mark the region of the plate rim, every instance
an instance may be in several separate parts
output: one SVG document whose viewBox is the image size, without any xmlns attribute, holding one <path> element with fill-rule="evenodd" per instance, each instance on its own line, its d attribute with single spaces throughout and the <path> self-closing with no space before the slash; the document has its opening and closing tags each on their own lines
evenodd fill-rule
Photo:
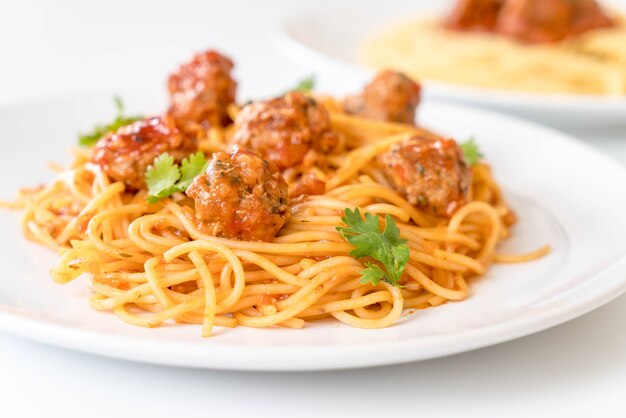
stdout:
<svg viewBox="0 0 626 418">
<path fill-rule="evenodd" d="M 283 349 L 275 346 L 245 346 L 233 344 L 223 344 L 219 346 L 203 345 L 189 345 L 182 342 L 161 342 L 156 345 L 154 341 L 125 335 L 110 335 L 78 328 L 43 322 L 0 309 L 0 330 L 34 341 L 75 351 L 140 363 L 202 369 L 266 372 L 300 372 L 356 369 L 408 363 L 445 357 L 495 345 L 538 333 L 580 317 L 612 301 L 626 292 L 626 279 L 615 278 L 602 293 L 574 304 L 570 304 L 522 319 L 513 319 L 472 330 L 438 337 L 416 337 L 399 342 L 359 343 L 347 346 L 325 345 L 308 347 L 306 354 L 310 361 L 303 363 L 300 358 L 303 354 L 294 348 Z M 604 270 L 619 268 L 622 275 L 626 273 L 626 254 Z M 416 355 L 414 350 L 424 349 L 424 345 L 439 348 L 437 353 L 430 351 L 426 354 Z M 465 343 L 447 346 L 443 343 L 464 338 Z M 509 329 L 506 333 L 499 332 L 502 327 Z M 174 351 L 177 355 L 171 356 Z"/>
</svg>

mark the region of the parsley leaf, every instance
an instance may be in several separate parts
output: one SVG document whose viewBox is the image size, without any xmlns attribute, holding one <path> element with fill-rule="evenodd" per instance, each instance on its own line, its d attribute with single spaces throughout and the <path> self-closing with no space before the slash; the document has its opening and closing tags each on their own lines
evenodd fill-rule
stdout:
<svg viewBox="0 0 626 418">
<path fill-rule="evenodd" d="M 305 93 L 309 93 L 310 92 L 315 88 L 316 82 L 316 76 L 312 74 L 308 76 L 299 81 L 295 86 L 287 91 L 288 92 L 293 91 L 297 91 Z"/>
<path fill-rule="evenodd" d="M 145 180 L 148 187 L 148 196 L 147 201 L 150 203 L 155 203 L 162 199 L 170 196 L 176 192 L 184 192 L 191 183 L 195 177 L 205 171 L 208 165 L 208 162 L 203 152 L 198 152 L 183 160 L 180 167 L 175 163 L 173 157 L 167 153 L 163 153 L 154 160 L 153 164 L 146 169 Z"/>
<path fill-rule="evenodd" d="M 472 136 L 469 140 L 459 145 L 464 155 L 465 160 L 468 165 L 472 166 L 476 164 L 483 159 L 484 155 L 480 150 L 478 145 Z"/>
<path fill-rule="evenodd" d="M 149 193 L 148 200 L 149 203 L 154 203 L 163 198 L 167 197 L 176 191 L 176 182 L 180 179 L 181 173 L 172 156 L 167 153 L 163 153 L 154 160 L 153 165 L 149 166 L 146 171 L 145 178 Z"/>
<path fill-rule="evenodd" d="M 378 285 L 378 283 L 386 277 L 386 273 L 379 265 L 372 263 L 366 262 L 365 264 L 368 268 L 361 270 L 362 276 L 359 283 L 365 284 L 370 283 L 374 286 Z"/>
<path fill-rule="evenodd" d="M 86 147 L 90 147 L 96 144 L 98 140 L 110 132 L 114 132 L 121 127 L 127 125 L 143 118 L 142 116 L 124 116 L 124 104 L 121 98 L 115 95 L 114 100 L 117 114 L 113 122 L 106 125 L 96 125 L 92 131 L 88 133 L 80 133 L 78 139 L 79 145 Z"/>
<path fill-rule="evenodd" d="M 336 228 L 348 242 L 355 247 L 349 254 L 356 258 L 370 257 L 382 263 L 382 267 L 376 263 L 365 262 L 366 268 L 362 272 L 361 283 L 370 283 L 374 285 L 383 280 L 395 286 L 399 286 L 399 281 L 409 260 L 409 248 L 406 240 L 400 237 L 400 232 L 394 220 L 388 213 L 385 217 L 385 229 L 381 232 L 379 225 L 379 216 L 365 213 L 365 220 L 361 216 L 360 210 L 356 208 L 355 210 L 345 209 L 343 220 L 347 227 L 340 227 Z"/>
<path fill-rule="evenodd" d="M 184 190 L 188 187 L 196 176 L 202 173 L 207 169 L 208 165 L 208 161 L 202 152 L 198 152 L 191 155 L 186 159 L 183 160 L 181 164 L 181 177 L 178 183 L 179 187 Z"/>
</svg>

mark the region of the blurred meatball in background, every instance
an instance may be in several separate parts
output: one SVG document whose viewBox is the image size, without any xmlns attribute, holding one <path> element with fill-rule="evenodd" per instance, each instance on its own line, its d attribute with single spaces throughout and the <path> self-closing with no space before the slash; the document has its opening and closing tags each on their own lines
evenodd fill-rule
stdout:
<svg viewBox="0 0 626 418">
<path fill-rule="evenodd" d="M 605 14 L 598 2 L 594 0 L 459 0 L 442 24 L 448 28 L 458 30 L 467 30 L 488 31 L 497 33 L 530 43 L 554 43 L 590 30 L 614 26 L 615 22 L 609 16 Z"/>
<path fill-rule="evenodd" d="M 444 26 L 452 29 L 461 30 L 479 30 L 492 31 L 496 26 L 499 11 L 505 0 L 458 0 L 449 15 L 444 19 Z"/>
</svg>

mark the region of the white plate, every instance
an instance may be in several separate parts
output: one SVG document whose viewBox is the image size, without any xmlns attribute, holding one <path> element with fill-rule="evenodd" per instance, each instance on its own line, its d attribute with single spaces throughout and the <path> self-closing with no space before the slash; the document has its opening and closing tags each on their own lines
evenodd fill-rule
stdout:
<svg viewBox="0 0 626 418">
<path fill-rule="evenodd" d="M 360 45 L 370 36 L 382 27 L 399 20 L 406 20 L 407 16 L 440 15 L 441 11 L 420 11 L 413 2 L 394 2 L 392 7 L 361 7 L 357 12 L 349 5 L 338 2 L 328 9 L 311 11 L 286 18 L 273 33 L 273 41 L 282 52 L 311 71 L 322 76 L 331 75 L 334 80 L 341 76 L 344 85 L 355 91 L 361 88 L 363 82 L 371 78 L 373 71 L 360 65 L 357 56 Z M 507 112 L 559 127 L 572 127 L 614 125 L 623 125 L 626 118 L 626 97 L 602 97 L 590 95 L 564 95 L 505 91 L 438 82 L 429 80 L 422 80 L 425 98 L 467 103 Z"/>
<path fill-rule="evenodd" d="M 405 315 L 398 324 L 383 330 L 354 329 L 331 321 L 309 325 L 302 329 L 218 329 L 212 338 L 202 339 L 199 327 L 183 325 L 146 329 L 124 324 L 111 313 L 92 311 L 87 305 L 88 288 L 82 279 L 65 286 L 53 285 L 47 273 L 57 256 L 49 251 L 21 238 L 18 213 L 0 213 L 0 329 L 47 343 L 99 354 L 144 362 L 205 368 L 260 370 L 311 370 L 352 368 L 415 361 L 467 351 L 537 332 L 579 316 L 613 299 L 626 289 L 626 192 L 626 173 L 615 163 L 581 143 L 562 134 L 515 119 L 463 107 L 426 103 L 419 117 L 429 128 L 462 139 L 474 134 L 484 151 L 520 219 L 513 238 L 506 245 L 506 251 L 526 251 L 549 242 L 555 249 L 548 257 L 532 263 L 494 266 L 485 277 L 471 283 L 471 296 L 465 301 Z M 0 197 L 9 198 L 19 186 L 35 184 L 50 177 L 44 168 L 47 160 L 66 161 L 65 148 L 74 143 L 76 130 L 112 115 L 110 95 L 92 94 L 0 107 L 0 124 L 3 134 L 0 140 L 5 158 L 0 166 Z M 125 95 L 131 111 L 162 109 L 150 94 Z"/>
</svg>

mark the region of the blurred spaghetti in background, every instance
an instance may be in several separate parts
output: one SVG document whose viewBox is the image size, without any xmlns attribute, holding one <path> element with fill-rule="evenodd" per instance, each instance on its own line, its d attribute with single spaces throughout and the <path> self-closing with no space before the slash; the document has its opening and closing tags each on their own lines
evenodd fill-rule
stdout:
<svg viewBox="0 0 626 418">
<path fill-rule="evenodd" d="M 375 34 L 362 46 L 361 57 L 365 64 L 377 68 L 393 68 L 417 78 L 496 89 L 554 93 L 567 93 L 623 96 L 626 92 L 626 30 L 623 17 L 605 12 L 595 0 L 459 0 L 445 18 L 414 20 L 395 24 Z"/>
</svg>

